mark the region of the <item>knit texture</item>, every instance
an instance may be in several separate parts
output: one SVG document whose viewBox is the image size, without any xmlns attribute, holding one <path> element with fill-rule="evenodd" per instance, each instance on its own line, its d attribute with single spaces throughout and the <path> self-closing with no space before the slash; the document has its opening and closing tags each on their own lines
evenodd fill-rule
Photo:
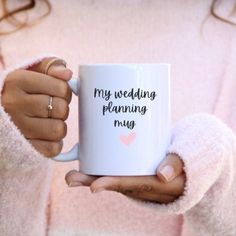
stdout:
<svg viewBox="0 0 236 236">
<path fill-rule="evenodd" d="M 61 1 L 51 0 L 53 10 L 49 16 L 33 27 L 26 28 L 1 39 L 2 50 L 7 64 L 10 69 L 1 76 L 0 82 L 2 87 L 7 73 L 19 67 L 27 68 L 28 64 L 36 63 L 42 59 L 39 55 L 49 52 L 66 60 L 77 77 L 78 64 L 95 63 L 150 63 L 165 62 L 171 64 L 171 84 L 173 136 L 169 152 L 177 153 L 183 161 L 187 179 L 184 193 L 174 202 L 167 204 L 156 204 L 134 200 L 119 193 L 108 191 L 94 194 L 86 187 L 70 188 L 65 184 L 64 177 L 67 171 L 78 168 L 78 162 L 66 163 L 52 163 L 39 154 L 24 138 L 1 106 L 0 109 L 0 234 L 6 236 L 41 235 L 58 236 L 64 235 L 69 236 L 85 235 L 100 236 L 112 235 L 137 236 L 219 236 L 236 236 L 236 230 L 234 213 L 236 209 L 235 202 L 235 156 L 236 104 L 235 99 L 236 79 L 236 53 L 235 48 L 236 32 L 234 27 L 219 21 L 212 17 L 208 17 L 211 0 L 202 1 L 120 0 L 82 1 Z M 78 100 L 73 95 L 68 122 L 68 134 L 64 141 L 64 151 L 68 150 L 78 139 Z M 219 13 L 226 18 L 235 0 L 230 0 L 220 6 Z M 35 15 L 39 14 L 43 8 L 38 7 Z M 36 58 L 23 63 L 28 58 Z"/>
</svg>

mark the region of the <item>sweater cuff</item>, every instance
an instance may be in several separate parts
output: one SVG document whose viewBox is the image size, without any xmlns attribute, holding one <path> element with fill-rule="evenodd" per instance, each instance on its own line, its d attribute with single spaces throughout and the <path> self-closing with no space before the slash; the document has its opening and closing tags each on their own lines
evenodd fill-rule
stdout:
<svg viewBox="0 0 236 236">
<path fill-rule="evenodd" d="M 30 60 L 24 61 L 20 64 L 14 66 L 2 72 L 0 76 L 0 171 L 5 170 L 25 170 L 33 168 L 38 166 L 48 161 L 48 159 L 44 157 L 38 152 L 36 150 L 24 137 L 19 130 L 12 121 L 10 116 L 5 112 L 1 104 L 1 98 L 2 90 L 4 85 L 4 81 L 8 74 L 12 72 L 17 69 L 26 69 L 31 66 L 40 62 L 46 58 L 55 57 L 55 55 L 41 55 L 36 58 Z"/>
<path fill-rule="evenodd" d="M 173 202 L 167 204 L 145 203 L 139 201 L 140 204 L 146 207 L 150 207 L 160 212 L 174 214 L 182 214 L 189 210 L 199 203 L 203 198 L 207 191 L 209 191 L 214 184 L 217 184 L 217 180 L 221 174 L 226 162 L 232 155 L 233 146 L 235 142 L 235 136 L 232 131 L 222 122 L 217 118 L 211 115 L 205 114 L 195 114 L 180 121 L 175 127 L 173 131 L 172 142 L 168 150 L 168 153 L 175 153 L 181 158 L 184 164 L 184 169 L 186 176 L 185 188 L 183 194 Z"/>
</svg>

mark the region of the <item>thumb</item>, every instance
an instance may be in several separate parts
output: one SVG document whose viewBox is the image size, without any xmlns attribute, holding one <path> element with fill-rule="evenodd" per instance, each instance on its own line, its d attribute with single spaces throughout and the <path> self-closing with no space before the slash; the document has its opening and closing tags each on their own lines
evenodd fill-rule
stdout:
<svg viewBox="0 0 236 236">
<path fill-rule="evenodd" d="M 29 70 L 41 73 L 45 73 L 45 70 L 47 70 L 46 74 L 53 77 L 64 80 L 68 80 L 71 79 L 72 75 L 72 71 L 70 69 L 66 68 L 66 66 L 65 62 L 61 59 L 53 57 L 49 58 L 46 58 L 41 61 L 41 62 L 34 65 L 29 68 Z"/>
<path fill-rule="evenodd" d="M 179 156 L 177 154 L 171 153 L 166 156 L 166 157 L 162 162 L 158 168 L 157 171 L 157 175 L 162 181 L 166 183 L 171 181 L 181 174 L 183 170 L 183 163 Z"/>
</svg>

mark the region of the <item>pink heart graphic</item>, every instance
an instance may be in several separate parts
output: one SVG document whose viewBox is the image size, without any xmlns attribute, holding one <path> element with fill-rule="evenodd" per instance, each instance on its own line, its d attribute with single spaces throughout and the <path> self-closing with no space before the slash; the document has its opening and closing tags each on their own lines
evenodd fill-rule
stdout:
<svg viewBox="0 0 236 236">
<path fill-rule="evenodd" d="M 136 137 L 136 133 L 134 132 L 132 132 L 127 135 L 120 135 L 120 137 L 119 137 L 121 142 L 126 145 L 127 145 L 127 146 L 133 142 Z"/>
</svg>

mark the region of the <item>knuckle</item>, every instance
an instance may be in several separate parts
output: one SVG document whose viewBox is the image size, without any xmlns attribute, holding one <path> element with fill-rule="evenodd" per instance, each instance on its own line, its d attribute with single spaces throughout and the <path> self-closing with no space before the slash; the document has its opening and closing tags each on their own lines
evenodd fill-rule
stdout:
<svg viewBox="0 0 236 236">
<path fill-rule="evenodd" d="M 59 91 L 61 95 L 63 98 L 67 98 L 68 94 L 68 88 L 69 90 L 67 83 L 63 81 L 60 81 L 60 83 L 58 83 L 59 89 Z"/>
<path fill-rule="evenodd" d="M 63 99 L 61 99 L 60 102 L 59 102 L 57 107 L 58 117 L 63 118 L 61 119 L 66 120 L 68 116 L 68 109 L 69 111 L 68 103 Z"/>
<path fill-rule="evenodd" d="M 59 121 L 55 121 L 53 124 L 52 131 L 53 138 L 54 140 L 58 140 L 58 141 L 64 138 L 67 132 L 67 127 L 65 122 L 58 120 Z"/>
<path fill-rule="evenodd" d="M 27 77 L 29 76 L 26 76 L 27 71 L 23 69 L 18 69 L 9 74 L 9 78 L 8 78 L 9 83 L 17 83 L 15 84 L 27 83 L 29 78 Z"/>
<path fill-rule="evenodd" d="M 21 99 L 18 98 L 18 96 L 12 96 L 9 94 L 5 94 L 5 92 L 2 96 L 2 105 L 5 111 L 10 114 L 17 110 L 19 110 L 19 104 L 21 100 Z M 16 112 L 14 113 L 18 114 L 20 113 Z"/>
<path fill-rule="evenodd" d="M 60 142 L 51 142 L 53 143 L 49 143 L 47 147 L 47 150 L 50 158 L 51 157 L 58 155 L 61 151 L 62 149 L 62 143 Z"/>
<path fill-rule="evenodd" d="M 66 113 L 63 120 L 65 121 L 68 117 L 69 115 L 69 106 L 67 105 L 66 109 Z"/>
<path fill-rule="evenodd" d="M 12 99 L 8 96 L 4 94 L 2 96 L 2 102 L 1 102 L 3 107 L 6 112 L 8 112 L 10 107 L 12 106 Z"/>
<path fill-rule="evenodd" d="M 70 103 L 72 99 L 72 93 L 71 88 L 70 90 L 68 86 L 68 88 L 67 101 Z"/>
<path fill-rule="evenodd" d="M 29 76 L 30 71 L 23 69 L 18 69 L 14 71 L 10 73 L 9 73 L 5 81 L 5 84 L 12 87 L 10 88 L 12 88 L 16 87 L 21 89 L 27 87 L 31 84 L 33 80 L 32 76 Z"/>
<path fill-rule="evenodd" d="M 21 78 L 22 78 L 23 69 L 18 69 L 16 70 L 15 70 L 9 73 L 7 76 L 5 80 L 5 83 L 8 83 L 12 81 L 12 80 L 16 80 L 17 79 L 17 80 Z M 20 78 L 17 78 L 18 76 Z"/>
<path fill-rule="evenodd" d="M 19 97 L 17 93 L 16 92 L 16 85 L 15 86 L 14 81 L 11 81 L 6 79 L 3 86 L 1 103 L 4 108 L 6 111 L 10 111 L 16 107 L 19 101 L 20 102 L 22 100 L 23 96 L 19 99 Z"/>
<path fill-rule="evenodd" d="M 119 191 L 126 195 L 133 195 L 137 196 L 141 195 L 146 192 L 150 192 L 153 191 L 153 187 L 149 185 L 145 184 L 140 184 L 142 185 L 139 185 L 135 187 L 127 189 L 123 189 L 120 187 L 119 186 Z"/>
</svg>

